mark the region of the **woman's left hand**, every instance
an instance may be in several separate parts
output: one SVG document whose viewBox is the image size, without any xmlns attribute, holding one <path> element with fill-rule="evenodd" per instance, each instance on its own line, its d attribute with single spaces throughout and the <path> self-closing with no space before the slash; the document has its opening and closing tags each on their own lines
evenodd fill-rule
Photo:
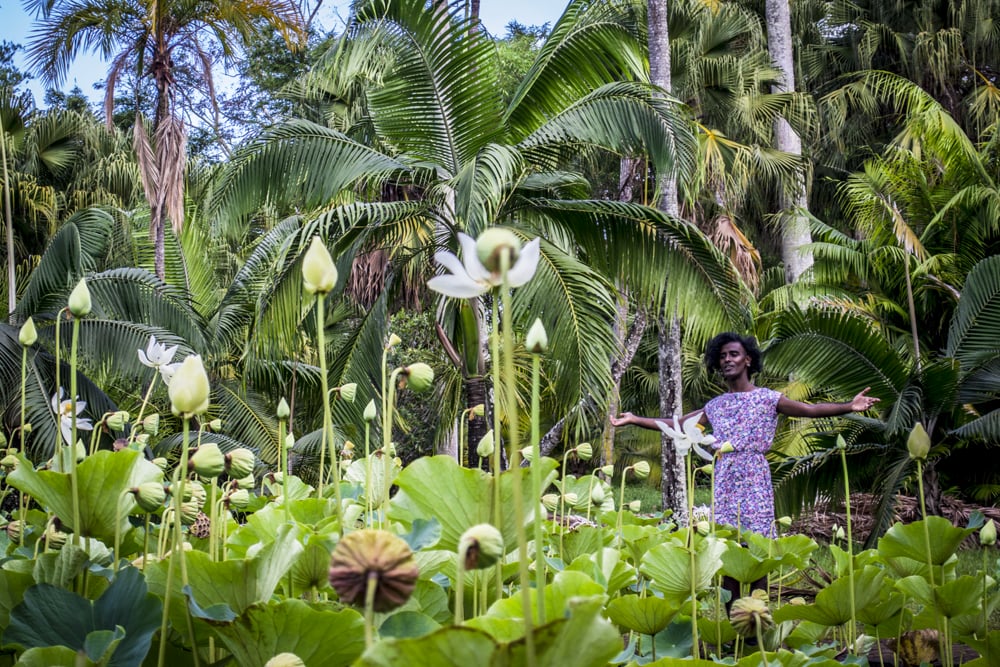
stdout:
<svg viewBox="0 0 1000 667">
<path fill-rule="evenodd" d="M 853 398 L 850 405 L 853 412 L 863 412 L 872 408 L 874 404 L 880 402 L 880 398 L 867 396 L 867 394 L 870 390 L 870 387 L 866 387 Z"/>
</svg>

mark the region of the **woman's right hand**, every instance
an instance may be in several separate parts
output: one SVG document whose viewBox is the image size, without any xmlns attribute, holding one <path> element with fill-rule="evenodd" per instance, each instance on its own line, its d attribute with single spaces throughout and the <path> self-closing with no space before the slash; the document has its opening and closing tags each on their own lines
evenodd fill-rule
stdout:
<svg viewBox="0 0 1000 667">
<path fill-rule="evenodd" d="M 633 424 L 634 413 L 629 412 L 624 412 L 617 417 L 613 416 L 609 416 L 609 420 L 612 425 L 616 427 L 624 426 Z"/>
</svg>

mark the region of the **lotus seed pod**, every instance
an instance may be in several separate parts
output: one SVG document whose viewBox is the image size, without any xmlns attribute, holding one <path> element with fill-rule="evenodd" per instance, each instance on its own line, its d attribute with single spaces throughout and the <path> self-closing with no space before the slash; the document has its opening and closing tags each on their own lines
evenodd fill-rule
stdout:
<svg viewBox="0 0 1000 667">
<path fill-rule="evenodd" d="M 473 407 L 470 412 L 470 421 L 474 415 L 474 417 L 483 417 L 485 414 L 485 405 L 481 403 Z"/>
<path fill-rule="evenodd" d="M 465 531 L 459 540 L 458 551 L 459 557 L 463 559 L 465 570 L 483 569 L 494 565 L 504 554 L 504 540 L 500 531 L 490 524 L 485 523 L 474 526 Z"/>
<path fill-rule="evenodd" d="M 605 499 L 605 492 L 602 486 L 598 484 L 591 489 L 590 499 L 593 504 L 599 506 L 603 504 Z"/>
<path fill-rule="evenodd" d="M 187 356 L 175 373 L 168 387 L 168 392 L 174 415 L 189 416 L 203 414 L 209 407 L 210 384 L 200 356 L 196 355 Z"/>
<path fill-rule="evenodd" d="M 218 432 L 222 430 L 223 424 L 222 419 L 217 418 L 210 421 L 207 425 L 207 430 L 214 432 Z"/>
<path fill-rule="evenodd" d="M 304 256 L 302 268 L 303 283 L 306 291 L 311 294 L 319 293 L 325 294 L 331 291 L 336 284 L 338 277 L 338 272 L 329 251 L 317 235 L 312 238 L 310 245 Z"/>
<path fill-rule="evenodd" d="M 708 535 L 711 531 L 711 527 L 708 521 L 701 520 L 695 523 L 695 528 L 699 535 L 704 536 Z"/>
<path fill-rule="evenodd" d="M 989 519 L 981 529 L 979 535 L 980 543 L 984 546 L 991 546 L 995 544 L 997 540 L 997 529 L 993 520 Z"/>
<path fill-rule="evenodd" d="M 547 350 L 548 342 L 546 330 L 540 319 L 536 318 L 529 330 L 527 335 L 525 344 L 528 351 L 533 354 L 544 354 Z"/>
<path fill-rule="evenodd" d="M 159 467 L 162 471 L 166 471 L 169 464 L 166 458 L 162 457 L 155 457 L 152 462 Z"/>
<path fill-rule="evenodd" d="M 205 443 L 195 449 L 189 460 L 189 469 L 194 470 L 198 475 L 208 478 L 214 478 L 219 476 L 225 471 L 226 465 L 226 459 L 216 443 Z"/>
<path fill-rule="evenodd" d="M 578 494 L 571 492 L 564 494 L 563 499 L 566 504 L 570 506 L 575 506 L 579 501 Z"/>
<path fill-rule="evenodd" d="M 115 431 L 120 431 L 124 429 L 125 425 L 129 422 L 130 416 L 128 412 L 122 410 L 108 413 L 104 421 L 108 428 Z"/>
<path fill-rule="evenodd" d="M 148 445 L 150 437 L 150 433 L 141 433 L 136 435 L 134 440 L 137 446 L 141 449 Z"/>
<path fill-rule="evenodd" d="M 225 455 L 227 473 L 230 477 L 239 479 L 252 475 L 256 462 L 256 458 L 253 452 L 246 448 L 241 447 L 233 450 Z"/>
<path fill-rule="evenodd" d="M 636 513 L 640 512 L 641 508 L 641 500 L 635 500 L 628 503 L 628 508 L 632 513 Z"/>
<path fill-rule="evenodd" d="M 166 500 L 167 494 L 162 483 L 158 482 L 144 482 L 131 490 L 135 497 L 136 503 L 143 512 L 150 513 L 154 512 L 161 508 Z"/>
<path fill-rule="evenodd" d="M 531 446 L 527 446 L 520 449 L 519 452 L 522 459 L 529 462 L 532 461 L 533 455 L 533 449 Z"/>
<path fill-rule="evenodd" d="M 509 266 L 513 265 L 516 260 L 521 247 L 521 242 L 517 235 L 505 228 L 499 227 L 493 227 L 483 231 L 476 240 L 476 250 L 479 260 L 488 271 L 495 273 L 500 271 L 501 254 L 505 249 L 510 251 Z"/>
<path fill-rule="evenodd" d="M 546 510 L 550 512 L 555 512 L 559 505 L 559 496 L 556 494 L 544 494 L 541 499 L 541 501 Z"/>
<path fill-rule="evenodd" d="M 930 450 L 931 441 L 929 436 L 921 423 L 917 422 L 912 429 L 908 437 L 907 446 L 910 458 L 916 460 L 925 460 Z"/>
<path fill-rule="evenodd" d="M 428 390 L 432 387 L 434 378 L 434 370 L 427 364 L 422 362 L 418 362 L 405 367 L 403 374 L 406 376 L 406 386 L 415 393 L 422 393 Z"/>
<path fill-rule="evenodd" d="M 349 383 L 342 385 L 339 389 L 339 396 L 345 401 L 349 403 L 354 403 L 357 393 L 357 383 Z"/>
<path fill-rule="evenodd" d="M 266 662 L 264 667 L 305 667 L 305 662 L 293 653 L 284 652 L 276 655 Z"/>
<path fill-rule="evenodd" d="M 791 527 L 792 523 L 792 518 L 789 516 L 783 516 L 776 519 L 779 526 L 786 529 Z"/>
<path fill-rule="evenodd" d="M 0 461 L 0 467 L 3 467 L 5 470 L 10 471 L 16 468 L 18 464 L 18 459 L 12 454 L 6 454 Z"/>
<path fill-rule="evenodd" d="M 644 479 L 648 477 L 650 473 L 651 469 L 650 465 L 648 461 L 638 461 L 633 467 L 633 471 L 635 475 L 638 479 Z"/>
<path fill-rule="evenodd" d="M 267 478 L 272 484 L 281 485 L 283 482 L 283 472 L 272 472 L 267 474 Z"/>
<path fill-rule="evenodd" d="M 22 346 L 29 347 L 33 345 L 37 340 L 37 331 L 32 318 L 29 316 L 22 326 L 19 331 L 19 341 Z"/>
<path fill-rule="evenodd" d="M 47 547 L 56 550 L 60 550 L 65 545 L 68 535 L 64 532 L 59 530 L 53 525 L 49 525 L 44 534 L 43 538 Z"/>
<path fill-rule="evenodd" d="M 372 399 L 366 406 L 363 413 L 363 417 L 365 421 L 370 422 L 374 421 L 377 417 L 376 406 L 374 399 Z"/>
<path fill-rule="evenodd" d="M 158 434 L 158 432 L 160 421 L 160 415 L 157 413 L 153 413 L 143 418 L 142 423 L 142 430 L 147 433 L 154 436 Z"/>
<path fill-rule="evenodd" d="M 591 444 L 586 442 L 582 443 L 575 448 L 576 454 L 580 460 L 590 460 L 593 455 L 593 448 Z"/>
<path fill-rule="evenodd" d="M 181 517 L 183 525 L 191 525 L 196 522 L 200 513 L 200 505 L 193 500 L 181 504 Z"/>
<path fill-rule="evenodd" d="M 256 481 L 254 475 L 249 475 L 239 479 L 234 482 L 237 488 L 246 489 L 253 489 L 256 485 Z"/>
<path fill-rule="evenodd" d="M 23 536 L 23 524 L 19 519 L 8 523 L 5 528 L 9 539 L 13 543 L 20 544 Z"/>
<path fill-rule="evenodd" d="M 719 454 L 727 454 L 735 451 L 733 444 L 729 441 L 725 441 L 721 446 L 718 451 Z"/>
<path fill-rule="evenodd" d="M 246 509 L 249 504 L 250 500 L 249 492 L 245 489 L 240 488 L 235 490 L 226 496 L 226 500 L 229 506 L 237 510 L 241 510 Z"/>
<path fill-rule="evenodd" d="M 367 583 L 370 577 L 377 582 L 374 597 L 374 610 L 380 612 L 390 611 L 404 604 L 412 593 L 419 575 L 419 570 L 409 546 L 400 537 L 383 530 L 362 529 L 348 533 L 341 538 L 332 554 L 328 580 L 344 603 L 364 606 Z"/>
<path fill-rule="evenodd" d="M 493 430 L 491 429 L 481 438 L 476 448 L 477 454 L 480 458 L 487 458 L 493 454 L 495 447 L 494 443 Z"/>
<path fill-rule="evenodd" d="M 68 302 L 69 309 L 73 316 L 78 318 L 84 317 L 90 313 L 92 308 L 92 302 L 90 293 L 87 287 L 85 279 L 81 279 L 71 293 Z"/>
<path fill-rule="evenodd" d="M 27 435 L 31 433 L 32 431 L 32 425 L 29 423 L 24 423 L 21 428 L 22 428 L 22 432 Z"/>
<path fill-rule="evenodd" d="M 614 464 L 608 464 L 599 468 L 599 472 L 606 477 L 609 478 L 613 477 L 614 471 Z"/>
<path fill-rule="evenodd" d="M 735 631 L 742 636 L 754 636 L 759 626 L 761 632 L 773 627 L 773 621 L 770 610 L 766 602 L 755 597 L 746 597 L 735 600 L 732 604 L 730 612 L 730 620 Z"/>
</svg>

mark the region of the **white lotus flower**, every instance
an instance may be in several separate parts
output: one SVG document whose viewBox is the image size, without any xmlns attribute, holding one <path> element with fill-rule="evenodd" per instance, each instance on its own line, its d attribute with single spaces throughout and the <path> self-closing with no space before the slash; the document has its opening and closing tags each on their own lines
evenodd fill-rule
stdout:
<svg viewBox="0 0 1000 667">
<path fill-rule="evenodd" d="M 678 452 L 682 457 L 687 455 L 692 448 L 698 456 L 710 462 L 713 458 L 712 454 L 701 446 L 709 447 L 714 444 L 716 440 L 714 436 L 705 434 L 698 424 L 703 412 L 698 412 L 682 422 L 679 416 L 675 415 L 673 419 L 675 427 L 668 426 L 665 422 L 657 421 L 659 428 L 672 439 Z M 680 429 L 676 428 L 676 424 L 681 424 Z"/>
<path fill-rule="evenodd" d="M 469 236 L 460 232 L 458 237 L 462 250 L 463 261 L 449 251 L 438 251 L 434 257 L 437 262 L 450 272 L 433 278 L 428 281 L 428 287 L 447 296 L 459 298 L 470 298 L 480 296 L 503 282 L 501 273 L 489 271 L 480 260 L 477 253 L 476 241 Z M 536 270 L 540 256 L 540 239 L 536 238 L 522 247 L 514 264 L 507 272 L 507 284 L 512 287 L 522 286 L 532 278 Z"/>
<path fill-rule="evenodd" d="M 151 335 L 145 351 L 138 349 L 138 355 L 141 363 L 146 366 L 152 368 L 160 368 L 165 365 L 170 364 L 178 348 L 176 345 L 169 348 L 162 344 L 157 342 L 154 336 Z"/>
<path fill-rule="evenodd" d="M 57 394 L 52 396 L 50 401 L 52 410 L 57 416 L 62 437 L 67 446 L 72 444 L 73 401 L 69 399 L 64 399 L 65 390 L 61 386 Z M 77 400 L 75 405 L 76 425 L 77 430 L 92 430 L 93 426 L 90 418 L 79 417 L 88 404 L 83 401 Z"/>
</svg>

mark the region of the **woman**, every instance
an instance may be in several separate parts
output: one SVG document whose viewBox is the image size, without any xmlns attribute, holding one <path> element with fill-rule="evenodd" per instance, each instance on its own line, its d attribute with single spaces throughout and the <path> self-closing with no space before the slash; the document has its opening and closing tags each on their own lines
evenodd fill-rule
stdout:
<svg viewBox="0 0 1000 667">
<path fill-rule="evenodd" d="M 707 345 L 704 362 L 709 370 L 721 373 L 729 391 L 707 402 L 698 423 L 711 426 L 718 445 L 730 442 L 735 450 L 722 456 L 715 465 L 715 514 L 717 523 L 734 526 L 768 536 L 773 535 L 774 505 L 770 471 L 765 455 L 772 445 L 779 414 L 795 417 L 827 417 L 868 410 L 880 399 L 866 395 L 870 388 L 865 388 L 848 403 L 809 404 L 790 399 L 776 391 L 755 386 L 750 378 L 761 370 L 761 352 L 754 338 L 728 332 L 717 335 Z M 627 412 L 610 421 L 616 426 L 633 425 L 656 430 L 662 422 L 674 428 L 681 428 L 671 419 L 657 419 L 637 416 Z M 686 414 L 682 420 L 699 412 Z"/>
</svg>

